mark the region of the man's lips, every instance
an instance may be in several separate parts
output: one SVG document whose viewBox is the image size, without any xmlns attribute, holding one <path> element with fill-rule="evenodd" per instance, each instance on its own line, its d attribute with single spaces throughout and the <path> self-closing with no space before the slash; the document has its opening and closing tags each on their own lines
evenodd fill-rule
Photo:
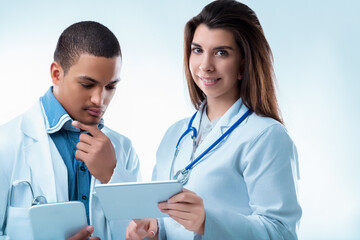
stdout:
<svg viewBox="0 0 360 240">
<path fill-rule="evenodd" d="M 104 111 L 102 109 L 96 108 L 86 108 L 85 110 L 92 116 L 97 117 L 101 116 Z"/>
</svg>

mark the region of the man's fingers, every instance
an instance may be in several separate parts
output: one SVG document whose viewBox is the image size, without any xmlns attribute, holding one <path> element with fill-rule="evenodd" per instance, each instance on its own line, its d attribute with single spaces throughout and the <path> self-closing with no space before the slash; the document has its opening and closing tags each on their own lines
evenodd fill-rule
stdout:
<svg viewBox="0 0 360 240">
<path fill-rule="evenodd" d="M 138 227 L 139 226 L 144 225 L 145 222 L 144 219 L 133 219 L 132 221 L 134 221 Z"/>
<path fill-rule="evenodd" d="M 93 232 L 94 230 L 93 226 L 89 225 L 91 226 L 87 226 L 81 229 L 78 233 L 67 239 L 68 240 L 84 240 L 88 238 Z"/>
<path fill-rule="evenodd" d="M 89 151 L 91 147 L 89 144 L 79 141 L 76 146 L 77 150 L 84 151 L 82 152 L 89 153 Z"/>
<path fill-rule="evenodd" d="M 79 142 L 83 142 L 88 144 L 90 145 L 93 141 L 93 137 L 83 132 L 83 133 L 80 134 L 79 138 Z"/>
<path fill-rule="evenodd" d="M 146 237 L 148 237 L 152 238 L 156 236 L 157 232 L 158 225 L 157 223 L 157 219 L 133 219 L 133 220 L 136 225 L 136 229 L 137 235 L 143 238 Z"/>
<path fill-rule="evenodd" d="M 102 132 L 98 129 L 97 125 L 88 125 L 81 123 L 78 121 L 74 121 L 73 120 L 72 125 L 82 130 L 87 131 L 93 136 L 96 137 L 102 134 Z"/>
<path fill-rule="evenodd" d="M 150 221 L 150 225 L 148 231 L 148 237 L 152 238 L 156 236 L 158 230 L 158 226 L 156 218 L 155 220 Z"/>
<path fill-rule="evenodd" d="M 77 150 L 75 153 L 75 158 L 78 160 L 86 163 L 84 160 L 88 159 L 85 157 L 87 157 L 87 153 L 86 153 L 82 151 Z"/>
</svg>

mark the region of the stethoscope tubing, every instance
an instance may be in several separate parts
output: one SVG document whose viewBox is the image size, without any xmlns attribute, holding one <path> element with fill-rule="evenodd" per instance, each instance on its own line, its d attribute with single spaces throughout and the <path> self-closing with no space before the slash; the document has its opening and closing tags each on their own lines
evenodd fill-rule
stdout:
<svg viewBox="0 0 360 240">
<path fill-rule="evenodd" d="M 253 112 L 249 109 L 246 113 L 241 116 L 227 131 L 221 136 L 210 146 L 202 153 L 182 170 L 184 172 L 189 172 L 194 166 L 196 164 L 208 153 L 227 136 L 239 125 Z M 187 128 L 184 132 L 180 137 L 176 145 L 176 147 L 171 166 L 170 177 L 171 179 L 171 174 L 173 170 L 175 160 L 178 154 L 179 150 L 179 146 L 183 138 L 190 132 L 192 132 L 192 139 L 194 144 L 197 136 L 197 132 L 196 128 L 192 126 L 192 124 L 196 115 L 198 111 L 193 114 L 193 115 L 190 120 Z M 194 153 L 194 149 L 191 156 L 191 160 Z M 193 150 L 194 148 L 196 146 L 193 146 Z"/>
<path fill-rule="evenodd" d="M 210 151 L 227 136 L 253 112 L 249 109 L 246 113 L 242 115 L 242 117 L 235 122 L 227 131 L 223 134 L 210 146 L 202 153 L 195 159 L 189 164 L 185 167 L 185 170 L 189 170 L 193 168 L 196 163 L 197 163 Z"/>
<path fill-rule="evenodd" d="M 192 124 L 195 117 L 197 113 L 196 111 L 191 118 L 189 122 L 188 127 L 185 131 L 180 137 L 176 145 L 176 149 L 178 149 L 178 147 L 182 139 L 191 131 L 193 132 L 192 137 L 192 138 L 196 138 L 197 136 L 197 131 L 195 127 L 192 127 Z"/>
</svg>

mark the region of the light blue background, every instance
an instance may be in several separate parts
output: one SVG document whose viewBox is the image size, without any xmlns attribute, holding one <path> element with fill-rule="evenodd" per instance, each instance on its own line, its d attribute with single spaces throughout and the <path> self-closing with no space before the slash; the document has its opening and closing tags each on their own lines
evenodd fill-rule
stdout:
<svg viewBox="0 0 360 240">
<path fill-rule="evenodd" d="M 298 148 L 300 162 L 301 180 L 299 184 L 300 200 L 304 211 L 299 234 L 300 239 L 360 239 L 360 165 L 359 148 L 360 120 L 359 80 L 360 32 L 360 1 L 292 1 L 279 0 L 275 1 L 245 1 L 258 15 L 274 54 L 280 104 L 287 127 Z M 131 138 L 141 160 L 141 167 L 145 180 L 149 180 L 154 162 L 156 149 L 166 129 L 177 120 L 194 113 L 188 99 L 183 75 L 182 54 L 183 27 L 187 20 L 199 12 L 209 1 L 176 0 L 92 1 L 0 1 L 0 124 L 4 123 L 29 108 L 38 97 L 44 93 L 51 84 L 49 69 L 57 39 L 63 30 L 72 23 L 82 20 L 96 20 L 107 26 L 118 36 L 123 52 L 123 62 L 122 81 L 118 87 L 117 93 L 104 119 L 108 125 Z"/>
</svg>

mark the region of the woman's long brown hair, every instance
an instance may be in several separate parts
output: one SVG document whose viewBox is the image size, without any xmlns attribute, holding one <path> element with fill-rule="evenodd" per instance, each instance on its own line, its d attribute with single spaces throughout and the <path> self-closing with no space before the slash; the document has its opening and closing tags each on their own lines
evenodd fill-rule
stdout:
<svg viewBox="0 0 360 240">
<path fill-rule="evenodd" d="M 211 3 L 204 7 L 200 13 L 187 22 L 185 27 L 184 44 L 184 60 L 185 74 L 189 92 L 192 103 L 196 109 L 199 109 L 200 104 L 207 97 L 195 83 L 191 75 L 189 64 L 189 60 L 191 53 L 191 45 L 196 28 L 201 24 L 204 24 L 211 29 L 219 28 L 227 30 L 233 33 L 236 42 L 240 50 L 240 53 L 243 60 L 243 66 L 239 66 L 243 71 L 243 79 L 239 81 L 238 86 L 243 103 L 254 112 L 259 115 L 269 117 L 283 123 L 276 96 L 275 77 L 273 67 L 273 58 L 271 50 L 255 12 L 246 5 L 232 0 L 219 0 Z"/>
</svg>

